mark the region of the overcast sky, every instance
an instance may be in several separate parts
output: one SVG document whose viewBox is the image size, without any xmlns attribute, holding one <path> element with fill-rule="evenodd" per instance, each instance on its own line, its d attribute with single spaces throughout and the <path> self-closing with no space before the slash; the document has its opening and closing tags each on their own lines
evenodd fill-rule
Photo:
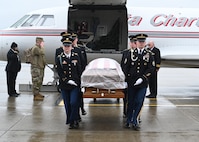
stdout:
<svg viewBox="0 0 199 142">
<path fill-rule="evenodd" d="M 67 5 L 69 0 L 1 0 L 0 9 L 0 16 L 1 20 L 0 25 L 0 29 L 6 28 L 13 24 L 15 22 L 25 14 L 31 11 L 44 8 Z M 199 1 L 197 0 L 127 0 L 127 4 L 129 5 L 142 7 L 143 6 L 162 7 L 193 7 L 198 8 L 199 6 Z"/>
</svg>

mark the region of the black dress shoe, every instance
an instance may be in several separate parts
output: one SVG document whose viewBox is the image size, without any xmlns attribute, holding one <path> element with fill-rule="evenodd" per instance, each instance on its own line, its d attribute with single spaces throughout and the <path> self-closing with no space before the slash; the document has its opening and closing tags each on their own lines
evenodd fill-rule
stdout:
<svg viewBox="0 0 199 142">
<path fill-rule="evenodd" d="M 132 127 L 132 129 L 136 130 L 134 131 L 139 131 L 140 129 L 139 125 L 133 124 Z"/>
<path fill-rule="evenodd" d="M 86 115 L 88 113 L 85 111 L 86 110 L 82 111 L 82 115 Z"/>
<path fill-rule="evenodd" d="M 16 94 L 9 94 L 10 97 L 18 97 L 18 95 Z"/>
<path fill-rule="evenodd" d="M 156 96 L 149 94 L 151 95 L 146 96 L 146 98 L 156 98 Z"/>
<path fill-rule="evenodd" d="M 130 128 L 130 124 L 129 123 L 125 123 L 124 128 Z"/>
<path fill-rule="evenodd" d="M 69 129 L 74 129 L 74 124 L 72 122 L 69 126 Z"/>
<path fill-rule="evenodd" d="M 19 96 L 21 94 L 16 92 L 15 94 L 17 94 Z"/>
<path fill-rule="evenodd" d="M 79 128 L 79 122 L 78 121 L 74 121 L 74 128 L 77 128 L 75 129 Z"/>
<path fill-rule="evenodd" d="M 75 122 L 71 123 L 70 122 L 69 129 L 75 129 L 79 128 L 79 124 L 78 121 L 73 121 Z"/>
<path fill-rule="evenodd" d="M 81 122 L 83 120 L 80 118 L 79 117 L 78 122 Z"/>
</svg>

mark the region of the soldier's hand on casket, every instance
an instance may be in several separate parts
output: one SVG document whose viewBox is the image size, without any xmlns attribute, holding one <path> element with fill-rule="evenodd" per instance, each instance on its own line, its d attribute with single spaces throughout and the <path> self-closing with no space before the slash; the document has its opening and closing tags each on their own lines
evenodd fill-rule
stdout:
<svg viewBox="0 0 199 142">
<path fill-rule="evenodd" d="M 144 81 L 142 80 L 144 79 L 141 78 L 137 79 L 134 85 L 135 86 L 140 84 Z"/>
<path fill-rule="evenodd" d="M 78 85 L 74 82 L 76 81 L 70 80 L 69 79 L 68 84 L 69 84 L 77 86 Z"/>
</svg>

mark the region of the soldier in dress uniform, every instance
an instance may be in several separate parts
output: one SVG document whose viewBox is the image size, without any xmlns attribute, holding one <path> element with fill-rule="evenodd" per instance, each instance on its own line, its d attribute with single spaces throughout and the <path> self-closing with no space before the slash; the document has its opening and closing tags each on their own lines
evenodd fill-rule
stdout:
<svg viewBox="0 0 199 142">
<path fill-rule="evenodd" d="M 71 37 L 72 44 L 73 50 L 74 52 L 78 53 L 79 56 L 81 61 L 82 72 L 84 71 L 87 64 L 87 55 L 85 49 L 85 47 L 79 45 L 78 42 L 78 38 L 77 34 L 73 33 L 72 32 Z M 81 102 L 80 107 L 80 109 L 82 113 L 82 115 L 86 115 L 87 114 L 84 108 L 83 96 L 83 92 L 81 92 L 81 87 L 80 89 L 80 104 Z M 81 117 L 79 116 L 80 118 L 79 119 L 81 120 Z"/>
<path fill-rule="evenodd" d="M 61 37 L 61 42 L 63 42 L 66 38 L 70 38 L 71 37 L 71 33 L 64 32 L 60 33 L 60 34 L 62 38 Z M 61 46 L 57 48 L 55 52 L 55 63 L 56 61 L 57 56 L 61 54 L 63 51 L 63 46 Z"/>
<path fill-rule="evenodd" d="M 52 82 L 57 83 L 59 79 L 59 77 L 57 72 L 57 68 L 56 61 L 57 57 L 63 52 L 63 46 L 59 46 L 61 47 L 56 48 L 55 53 L 55 60 L 53 70 L 54 68 L 54 81 Z M 61 40 L 61 44 L 66 38 L 70 38 L 71 37 L 71 33 L 65 32 L 61 32 L 60 34 L 61 38 L 60 42 Z M 60 93 L 60 89 L 59 86 L 57 86 L 57 89 Z"/>
<path fill-rule="evenodd" d="M 135 35 L 130 35 L 129 38 L 130 42 L 129 43 L 130 48 L 124 50 L 122 53 L 121 67 L 124 72 L 124 66 L 126 65 L 127 61 L 128 54 L 129 54 L 134 51 L 135 48 L 136 50 L 137 45 L 136 47 L 136 42 L 137 40 Z M 123 117 L 126 118 L 127 112 L 127 89 L 124 89 L 124 96 L 125 94 L 123 101 L 123 107 L 124 105 L 123 110 Z"/>
<path fill-rule="evenodd" d="M 154 60 L 150 52 L 149 52 L 144 48 L 146 44 L 145 40 L 148 36 L 145 34 L 137 34 L 136 36 L 137 40 L 136 45 L 137 43 L 137 48 L 127 56 L 126 64 L 124 67 L 124 71 L 126 78 L 128 86 L 128 96 L 127 117 L 127 121 L 125 125 L 125 127 L 129 128 L 131 123 L 134 130 L 138 130 L 140 129 L 138 119 L 139 114 L 143 105 L 144 100 L 148 84 L 148 79 L 154 69 Z"/>
<path fill-rule="evenodd" d="M 87 55 L 85 49 L 85 47 L 84 47 L 79 44 L 78 43 L 78 35 L 74 33 L 72 33 L 71 36 L 72 46 L 74 51 L 79 54 L 80 60 L 81 58 L 82 70 L 84 70 L 87 64 Z"/>
<path fill-rule="evenodd" d="M 161 62 L 161 58 L 160 51 L 156 46 L 155 48 L 155 45 L 153 41 L 150 41 L 148 44 L 148 50 L 150 50 L 151 51 L 154 58 L 155 64 L 155 68 L 154 73 L 153 71 L 149 79 L 149 88 L 150 94 L 147 96 L 145 97 L 150 98 L 156 98 L 157 96 L 157 74 L 159 70 Z"/>
<path fill-rule="evenodd" d="M 61 94 L 63 99 L 67 117 L 66 124 L 70 124 L 69 127 L 71 129 L 80 127 L 79 126 L 78 120 L 79 106 L 79 91 L 81 80 L 80 82 L 82 72 L 82 68 L 81 66 L 80 59 L 77 53 L 75 53 L 72 49 L 72 42 L 68 39 L 70 38 L 66 38 L 63 42 L 63 52 L 57 57 L 56 62 L 58 74 L 60 79 L 59 80 L 59 86 L 61 90 Z"/>
</svg>

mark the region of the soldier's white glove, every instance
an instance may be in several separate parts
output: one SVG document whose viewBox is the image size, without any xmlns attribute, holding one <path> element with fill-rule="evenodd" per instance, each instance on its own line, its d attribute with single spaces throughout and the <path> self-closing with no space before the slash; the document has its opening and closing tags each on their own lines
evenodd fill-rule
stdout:
<svg viewBox="0 0 199 142">
<path fill-rule="evenodd" d="M 81 92 L 85 93 L 83 92 L 85 92 L 85 88 L 83 88 L 85 87 L 81 88 Z"/>
<path fill-rule="evenodd" d="M 70 80 L 69 79 L 68 84 L 77 86 L 78 85 L 74 82 L 76 81 Z"/>
<path fill-rule="evenodd" d="M 144 81 L 142 80 L 144 79 L 141 78 L 137 79 L 134 85 L 135 86 L 140 84 Z"/>
</svg>

